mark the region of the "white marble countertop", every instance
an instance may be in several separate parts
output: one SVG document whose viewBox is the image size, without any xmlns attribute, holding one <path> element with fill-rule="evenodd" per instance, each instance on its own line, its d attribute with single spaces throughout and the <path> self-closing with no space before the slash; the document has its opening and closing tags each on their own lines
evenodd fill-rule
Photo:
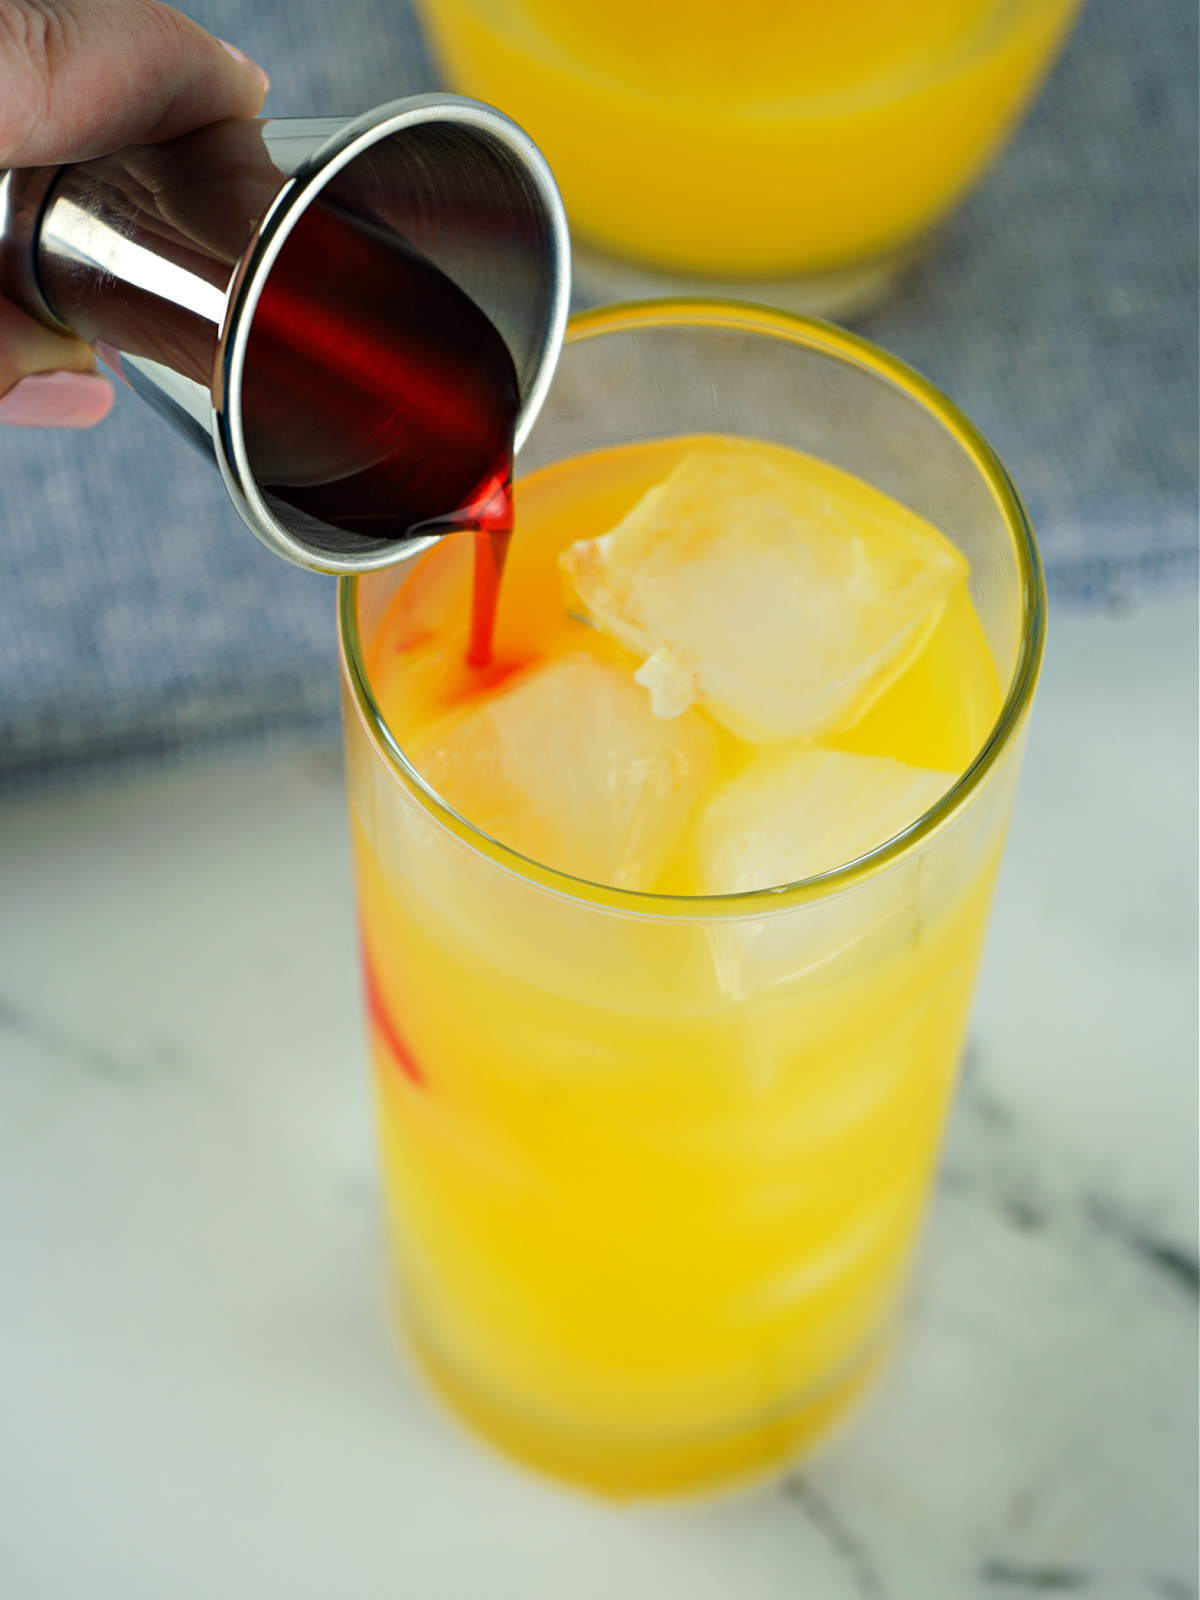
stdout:
<svg viewBox="0 0 1200 1600">
<path fill-rule="evenodd" d="M 0 806 L 0 1597 L 11 1600 L 775 1600 L 1012 1600 L 1061 1591 L 1090 1600 L 1194 1600 L 1196 1589 L 1195 614 L 1180 602 L 1122 618 L 1057 617 L 976 1010 L 968 1063 L 919 1276 L 910 1335 L 884 1384 L 852 1427 L 775 1487 L 711 1504 L 619 1510 L 556 1490 L 492 1457 L 426 1398 L 397 1356 L 385 1323 L 344 817 L 336 762 L 313 752 L 206 765 Z"/>
</svg>

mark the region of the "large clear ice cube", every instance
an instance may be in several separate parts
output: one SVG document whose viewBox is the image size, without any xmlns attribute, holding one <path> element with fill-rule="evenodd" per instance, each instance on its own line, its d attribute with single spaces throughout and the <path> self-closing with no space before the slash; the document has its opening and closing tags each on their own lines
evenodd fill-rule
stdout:
<svg viewBox="0 0 1200 1600">
<path fill-rule="evenodd" d="M 644 659 L 636 675 L 660 718 L 676 717 L 698 700 L 734 732 L 757 741 L 812 737 L 855 720 L 898 678 L 919 652 L 968 565 L 956 548 L 929 524 L 868 485 L 815 458 L 757 441 L 715 438 L 697 446 L 607 534 L 572 545 L 559 560 L 591 621 Z"/>
<path fill-rule="evenodd" d="M 667 723 L 655 717 L 627 673 L 581 650 L 530 669 L 505 690 L 448 717 L 424 734 L 408 751 L 415 766 L 450 806 L 491 836 L 532 859 L 589 881 L 636 889 L 650 888 L 669 858 L 709 776 L 713 759 L 714 731 L 697 712 Z"/>
<path fill-rule="evenodd" d="M 696 824 L 696 858 L 701 893 L 734 893 L 779 887 L 848 864 L 903 831 L 941 797 L 957 779 L 956 774 L 910 766 L 890 758 L 843 753 L 814 746 L 793 747 L 762 753 L 704 809 Z"/>
<path fill-rule="evenodd" d="M 793 746 L 762 753 L 702 811 L 696 823 L 696 868 L 700 892 L 722 894 L 776 888 L 851 862 L 908 827 L 957 780 L 954 773 L 916 768 L 891 759 L 832 751 L 813 746 Z M 850 891 L 800 906 L 764 906 L 764 915 L 712 923 L 709 939 L 718 984 L 730 998 L 740 999 L 825 975 L 828 979 L 917 936 L 922 918 L 920 860 L 912 857 Z"/>
</svg>

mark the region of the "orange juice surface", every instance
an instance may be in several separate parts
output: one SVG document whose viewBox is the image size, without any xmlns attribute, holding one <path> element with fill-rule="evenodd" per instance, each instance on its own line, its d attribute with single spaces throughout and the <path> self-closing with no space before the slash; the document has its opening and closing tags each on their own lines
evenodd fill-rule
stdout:
<svg viewBox="0 0 1200 1600">
<path fill-rule="evenodd" d="M 783 275 L 819 271 L 885 254 L 920 236 L 960 197 L 1010 130 L 1041 78 L 1080 2 L 1072 0 L 748 0 L 732 9 L 716 0 L 628 0 L 420 0 L 436 48 L 454 88 L 497 105 L 530 132 L 555 172 L 579 238 L 614 254 L 668 270 L 711 275 Z"/>
<path fill-rule="evenodd" d="M 911 553 L 924 539 L 943 589 L 894 661 L 844 715 L 825 705 L 818 736 L 766 738 L 713 675 L 695 703 L 652 718 L 646 695 L 675 695 L 678 681 L 634 682 L 640 654 L 594 624 L 602 603 L 584 568 L 600 546 L 582 545 L 613 528 L 700 445 L 723 463 L 724 442 L 675 438 L 565 460 L 517 482 L 517 528 L 503 582 L 492 666 L 466 666 L 471 574 L 470 536 L 446 539 L 407 576 L 368 644 L 366 667 L 381 713 L 400 746 L 447 798 L 516 850 L 583 878 L 604 849 L 632 899 L 523 874 L 521 862 L 445 826 L 433 805 L 368 771 L 352 725 L 350 787 L 388 1207 L 409 1333 L 425 1367 L 457 1407 L 507 1449 L 554 1472 L 619 1495 L 686 1490 L 761 1470 L 828 1426 L 849 1403 L 886 1345 L 928 1190 L 966 1015 L 1003 826 L 1002 803 L 968 833 L 951 828 L 889 871 L 808 904 L 736 906 L 697 895 L 737 891 L 769 784 L 820 759 L 822 774 L 851 774 L 833 818 L 811 811 L 785 853 L 850 824 L 857 772 L 914 782 L 902 828 L 971 764 L 996 718 L 1001 696 L 987 643 L 968 594 L 966 562 L 926 524 L 858 479 L 777 447 L 796 494 L 828 510 L 831 539 L 911 538 L 895 582 L 914 583 Z M 542 724 L 530 747 L 582 832 L 573 844 L 549 805 L 517 814 L 511 769 L 487 741 L 525 694 Z M 598 811 L 585 793 L 596 749 L 616 748 L 636 722 L 635 782 L 667 751 L 611 843 L 620 786 Z M 529 696 L 559 678 L 569 703 Z M 667 843 L 647 832 L 660 811 L 673 818 Z"/>
</svg>

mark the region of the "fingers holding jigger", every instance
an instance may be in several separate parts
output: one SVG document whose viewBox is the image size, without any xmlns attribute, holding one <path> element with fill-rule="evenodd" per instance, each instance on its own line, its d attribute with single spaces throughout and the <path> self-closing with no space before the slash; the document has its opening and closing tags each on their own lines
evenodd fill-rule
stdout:
<svg viewBox="0 0 1200 1600">
<path fill-rule="evenodd" d="M 104 154 L 132 143 L 151 143 L 178 136 L 215 121 L 258 115 L 268 86 L 267 75 L 238 48 L 216 39 L 180 13 L 153 0 L 73 0 L 52 4 L 34 0 L 0 0 L 0 167 L 47 166 Z M 0 426 L 89 428 L 111 411 L 114 389 L 97 370 L 92 350 L 81 340 L 46 328 L 0 294 Z"/>
</svg>

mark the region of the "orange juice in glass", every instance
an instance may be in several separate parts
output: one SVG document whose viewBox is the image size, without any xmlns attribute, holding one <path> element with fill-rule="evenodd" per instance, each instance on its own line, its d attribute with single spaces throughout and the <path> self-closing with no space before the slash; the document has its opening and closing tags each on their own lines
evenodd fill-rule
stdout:
<svg viewBox="0 0 1200 1600">
<path fill-rule="evenodd" d="M 712 279 L 793 309 L 825 315 L 857 309 L 873 301 L 983 171 L 1035 93 L 1079 7 L 1080 0 L 753 0 L 733 8 L 708 0 L 604 0 L 418 0 L 450 87 L 498 106 L 528 130 L 554 168 L 573 228 L 577 286 L 600 299 L 715 288 Z"/>
<path fill-rule="evenodd" d="M 517 517 L 489 667 L 468 667 L 471 549 L 448 539 L 414 565 L 343 582 L 340 599 L 349 793 L 389 1231 L 406 1332 L 420 1364 L 453 1406 L 503 1449 L 555 1475 L 621 1497 L 701 1490 L 764 1472 L 823 1435 L 865 1389 L 895 1334 L 948 1105 L 1041 651 L 1044 600 L 1034 540 L 1003 468 L 965 418 L 899 362 L 832 328 L 749 306 L 666 303 L 591 313 L 573 323 L 547 402 L 518 460 Z"/>
</svg>

